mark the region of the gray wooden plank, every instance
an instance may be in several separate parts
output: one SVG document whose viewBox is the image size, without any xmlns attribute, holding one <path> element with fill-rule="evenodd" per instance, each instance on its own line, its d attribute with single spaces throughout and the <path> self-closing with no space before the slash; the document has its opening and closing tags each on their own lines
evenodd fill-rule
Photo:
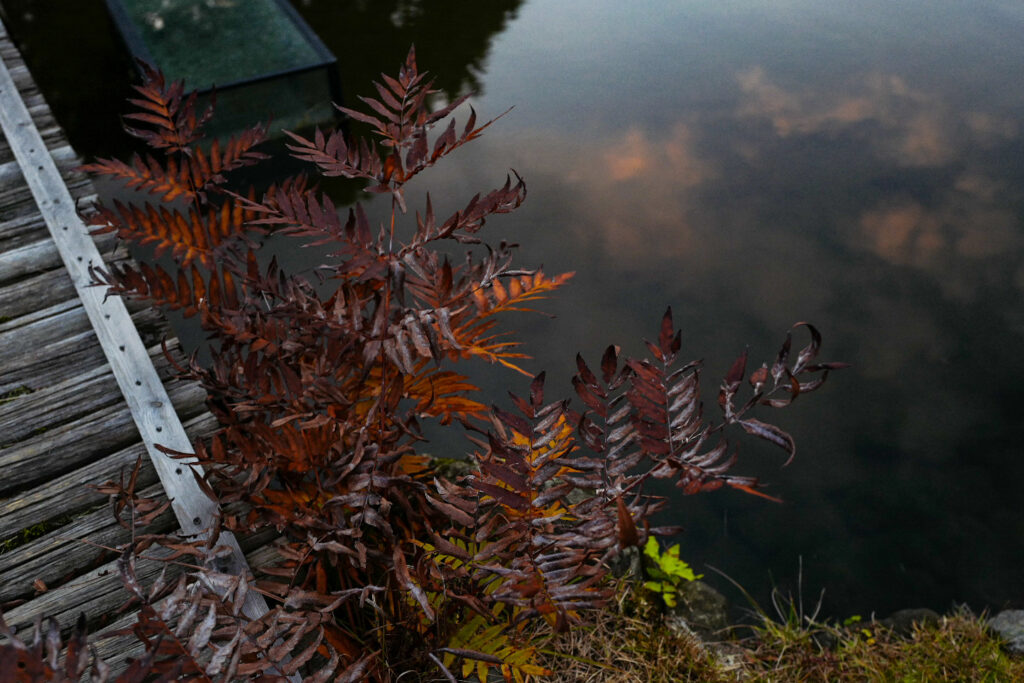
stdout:
<svg viewBox="0 0 1024 683">
<path fill-rule="evenodd" d="M 90 642 L 95 648 L 97 657 L 110 666 L 111 676 L 117 676 L 129 666 L 131 659 L 139 658 L 144 652 L 144 647 L 134 636 L 117 633 L 130 629 L 137 619 L 136 612 L 121 617 L 90 637 Z M 255 568 L 266 566 L 276 560 L 273 549 L 268 543 L 245 554 L 250 565 Z M 259 576 L 258 568 L 255 573 Z"/>
<path fill-rule="evenodd" d="M 32 212 L 22 216 L 18 216 L 8 221 L 0 222 L 0 249 L 6 250 L 27 244 L 49 236 L 49 232 L 44 219 L 38 212 Z M 96 194 L 88 194 L 76 199 L 82 207 L 92 205 L 97 199 Z M 105 253 L 105 247 L 100 245 L 100 251 Z"/>
<path fill-rule="evenodd" d="M 80 164 L 74 150 L 69 144 L 65 144 L 55 148 L 48 148 L 50 152 L 51 157 L 57 162 L 59 167 L 72 169 Z M 5 186 L 24 182 L 22 171 L 17 159 L 13 159 L 0 164 L 0 184 Z"/>
<path fill-rule="evenodd" d="M 131 540 L 131 532 L 116 522 L 110 507 L 101 500 L 96 508 L 80 515 L 67 524 L 7 553 L 0 555 L 0 575 L 5 578 L 0 584 L 0 606 L 6 611 L 32 598 L 37 591 L 34 584 L 38 579 L 50 588 L 57 588 L 78 575 L 110 560 L 116 553 L 114 549 Z M 154 533 L 172 532 L 176 525 L 172 512 L 168 511 L 146 529 Z M 150 470 L 150 487 L 139 485 L 138 492 L 147 497 L 162 497 L 162 488 L 157 484 L 155 474 Z M 144 450 L 140 444 L 138 450 L 144 457 Z"/>
<path fill-rule="evenodd" d="M 146 456 L 145 448 L 140 441 L 85 466 L 46 481 L 34 488 L 0 501 L 0 539 L 8 538 L 29 527 L 78 513 L 82 510 L 102 503 L 106 498 L 91 487 L 119 477 L 121 472 L 130 472 L 138 458 Z M 186 420 L 186 432 L 192 437 L 208 434 L 216 428 L 216 421 L 207 412 L 194 417 L 183 415 Z M 147 458 L 140 472 L 139 489 L 158 481 Z M 0 554 L 0 576 L 6 576 L 7 563 Z M 30 558 L 36 551 L 27 552 Z M 35 541 L 28 546 L 36 546 Z"/>
<path fill-rule="evenodd" d="M 44 220 L 36 213 L 29 213 L 0 223 L 0 251 L 8 251 L 47 238 L 49 234 Z"/>
<path fill-rule="evenodd" d="M 42 593 L 33 599 L 5 612 L 4 617 L 8 624 L 19 633 L 29 633 L 37 616 L 42 615 L 54 618 L 64 632 L 70 631 L 81 614 L 85 614 L 88 623 L 95 624 L 116 614 L 117 608 L 126 602 L 129 597 L 118 574 L 115 561 L 111 561 L 82 574 L 54 589 Z M 151 583 L 164 567 L 161 562 L 140 560 L 136 567 L 138 579 L 146 584 Z"/>
<path fill-rule="evenodd" d="M 46 308 L 64 300 L 76 298 L 75 289 L 62 266 L 0 287 L 0 324 L 5 323 L 39 308 Z"/>
<path fill-rule="evenodd" d="M 21 183 L 16 183 L 0 188 L 0 221 L 6 221 L 36 211 L 35 199 L 29 187 Z M 69 192 L 84 196 L 92 193 L 91 185 L 86 177 L 75 174 L 70 170 L 70 166 L 64 165 L 64 172 Z M 40 142 L 40 154 L 46 154 Z"/>
<path fill-rule="evenodd" d="M 77 216 L 74 201 L 57 167 L 45 146 L 5 63 L 0 62 L 0 125 L 23 170 L 27 184 L 48 225 L 112 368 L 140 433 L 184 532 L 188 534 L 201 534 L 211 527 L 217 515 L 217 505 L 204 494 L 188 471 L 182 475 L 180 465 L 155 448 L 157 443 L 187 452 L 191 444 L 148 357 L 145 347 L 120 299 L 115 297 L 104 300 L 102 292 L 89 286 L 88 264 L 102 264 L 101 256 Z M 256 619 L 267 611 L 265 600 L 252 592 L 243 609 L 246 615 Z M 244 555 L 234 538 L 229 533 L 220 539 L 232 547 L 236 572 L 246 572 Z"/>
<path fill-rule="evenodd" d="M 37 214 L 27 214 L 0 224 L 0 250 L 5 251 L 47 238 L 49 233 L 44 220 Z"/>
<path fill-rule="evenodd" d="M 38 614 L 54 617 L 65 634 L 73 627 L 80 614 L 85 614 L 87 623 L 94 624 L 113 621 L 117 608 L 125 603 L 129 596 L 122 583 L 114 560 L 88 571 L 53 589 L 45 591 L 32 599 L 5 612 L 5 620 L 16 632 L 29 632 Z M 166 566 L 168 578 L 176 576 L 181 570 L 179 565 L 140 558 L 136 564 L 137 577 L 143 585 L 150 585 Z M 276 536 L 271 529 L 243 539 L 246 549 L 263 548 Z M 143 557 L 158 557 L 168 555 L 168 550 L 154 548 L 145 553 Z"/>
<path fill-rule="evenodd" d="M 0 556 L 0 575 L 5 577 L 0 586 L 0 606 L 14 607 L 14 602 L 31 599 L 36 590 L 33 585 L 36 580 L 41 580 L 50 588 L 57 588 L 73 578 L 77 574 L 110 560 L 124 544 L 131 540 L 131 532 L 117 523 L 109 506 L 102 504 L 106 497 L 98 497 L 99 505 L 80 515 L 67 524 L 7 553 Z M 177 527 L 172 513 L 168 511 L 145 529 L 146 533 L 167 533 Z M 141 475 L 137 490 L 145 498 L 164 499 L 163 492 L 150 468 L 148 482 L 153 485 L 143 485 Z M 261 564 L 251 564 L 257 576 L 261 576 L 260 569 L 281 559 L 270 547 L 260 552 Z M 190 434 L 208 433 L 213 427 L 208 417 L 189 421 L 186 426 Z M 241 543 L 248 553 L 260 547 L 260 539 L 268 539 L 275 534 L 270 531 L 265 531 Z M 127 465 L 129 473 L 137 457 L 145 452 L 140 447 L 125 455 L 131 456 Z M 238 506 L 229 506 L 229 511 L 242 512 Z"/>
<path fill-rule="evenodd" d="M 0 369 L 12 360 L 28 352 L 31 347 L 36 347 L 53 339 L 58 339 L 64 334 L 75 334 L 90 329 L 89 319 L 77 297 L 58 302 L 44 309 L 36 310 L 0 324 Z"/>
<path fill-rule="evenodd" d="M 114 405 L 94 412 L 82 418 L 58 426 L 0 451 L 0 471 L 4 475 L 0 483 L 0 495 L 9 496 L 51 478 L 84 466 L 109 452 L 128 446 L 139 438 L 132 414 L 121 405 Z M 153 407 L 171 412 L 177 409 L 195 415 L 205 404 L 205 390 L 192 383 L 172 383 L 163 395 L 168 404 Z M 167 457 L 173 474 L 181 478 L 193 476 L 186 470 L 182 473 L 181 465 Z M 186 435 L 182 449 L 186 453 L 192 449 Z"/>
<path fill-rule="evenodd" d="M 0 405 L 0 443 L 11 444 L 109 406 L 119 403 L 123 400 L 108 365 L 104 364 L 86 368 L 76 367 L 73 375 L 62 381 L 35 392 L 16 397 Z M 160 378 L 166 382 L 174 378 L 175 372 L 160 346 L 151 346 L 148 351 Z M 177 339 L 167 341 L 167 348 L 179 363 L 183 361 Z"/>
<path fill-rule="evenodd" d="M 0 335 L 0 344 L 9 350 L 0 366 L 0 395 L 20 387 L 37 390 L 63 380 L 76 372 L 73 368 L 107 363 L 107 358 L 93 330 L 87 329 L 78 333 L 67 333 L 63 336 L 43 340 L 37 345 L 27 345 L 17 336 Z M 131 318 L 147 346 L 158 343 L 165 333 L 163 321 L 158 312 L 151 309 L 144 309 L 132 314 Z"/>
<path fill-rule="evenodd" d="M 66 378 L 73 367 L 91 367 L 105 363 L 105 357 L 94 333 L 89 330 L 77 335 L 70 335 L 37 350 L 33 356 L 21 358 L 16 366 L 0 369 L 0 396 L 15 392 L 40 390 Z"/>
<path fill-rule="evenodd" d="M 48 235 L 47 238 L 10 250 L 0 254 L 0 284 L 48 271 L 61 266 L 61 260 L 56 246 Z"/>
<path fill-rule="evenodd" d="M 40 133 L 47 148 L 52 149 L 67 144 L 67 140 L 64 135 L 63 130 L 54 122 L 50 125 L 45 125 L 40 128 Z M 14 154 L 6 140 L 3 136 L 0 136 L 0 162 L 6 163 L 6 162 L 14 159 Z"/>
<path fill-rule="evenodd" d="M 0 285 L 0 324 L 8 322 L 17 317 L 28 314 L 38 309 L 49 307 L 63 300 L 76 299 L 78 295 L 62 263 L 50 270 Z M 115 250 L 106 252 L 103 257 L 108 264 L 120 263 L 130 258 L 126 249 L 120 247 Z M 130 312 L 133 306 L 129 305 Z"/>
</svg>

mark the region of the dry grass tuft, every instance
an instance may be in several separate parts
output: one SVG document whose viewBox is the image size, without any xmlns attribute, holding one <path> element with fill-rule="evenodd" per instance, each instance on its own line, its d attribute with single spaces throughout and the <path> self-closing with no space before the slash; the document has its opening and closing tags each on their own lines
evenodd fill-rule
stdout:
<svg viewBox="0 0 1024 683">
<path fill-rule="evenodd" d="M 599 615 L 593 625 L 553 638 L 544 653 L 544 665 L 557 673 L 544 681 L 554 683 L 683 683 L 690 682 L 725 683 L 739 680 L 729 664 L 729 658 L 717 649 L 703 643 L 696 635 L 669 630 L 660 612 L 645 602 L 634 602 L 628 593 L 621 598 L 617 608 L 612 608 Z"/>
<path fill-rule="evenodd" d="M 784 614 L 781 621 L 762 616 L 753 636 L 740 641 L 704 644 L 696 636 L 671 630 L 660 612 L 648 603 L 634 601 L 627 591 L 616 608 L 610 609 L 591 627 L 553 638 L 545 652 L 545 665 L 558 673 L 544 680 L 554 683 L 742 683 L 930 683 L 934 682 L 993 683 L 1024 681 L 1024 659 L 1008 656 L 987 629 L 984 620 L 964 608 L 940 620 L 936 625 L 917 625 L 907 638 L 873 622 L 842 627 Z"/>
</svg>

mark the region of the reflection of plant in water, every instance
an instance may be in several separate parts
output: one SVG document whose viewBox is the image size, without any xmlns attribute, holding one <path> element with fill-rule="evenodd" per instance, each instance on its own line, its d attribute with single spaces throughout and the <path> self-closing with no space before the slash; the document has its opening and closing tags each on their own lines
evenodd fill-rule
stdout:
<svg viewBox="0 0 1024 683">
<path fill-rule="evenodd" d="M 667 311 L 646 359 L 625 357 L 612 345 L 593 369 L 579 356 L 573 384 L 583 412 L 563 400 L 548 400 L 544 373 L 532 378 L 527 396 L 512 396 L 513 409 L 491 408 L 455 366 L 475 358 L 522 372 L 515 340 L 496 333 L 497 318 L 528 307 L 569 280 L 514 266 L 511 245 L 486 245 L 479 235 L 488 218 L 517 209 L 526 196 L 525 183 L 516 175 L 448 216 L 436 216 L 430 195 L 406 229 L 406 183 L 491 126 L 477 123 L 475 111 L 458 127 L 450 115 L 466 98 L 430 112 L 430 85 L 410 52 L 397 77 L 382 76 L 375 98 L 362 98 L 369 111 L 342 110 L 374 131 L 378 143 L 318 131 L 309 139 L 292 134 L 291 152 L 321 175 L 362 179 L 370 191 L 391 197 L 391 217 L 372 227 L 360 203 L 341 216 L 329 198 L 301 177 L 284 179 L 259 196 L 228 183 L 233 171 L 265 160 L 256 149 L 266 131 L 258 126 L 225 143 L 197 146 L 204 119 L 182 87 L 149 70 L 128 129 L 159 155 L 91 163 L 90 170 L 162 197 L 164 205 L 118 203 L 96 210 L 91 225 L 173 257 L 176 267 L 112 265 L 93 274 L 108 290 L 195 317 L 216 342 L 209 367 L 194 361 L 181 371 L 204 386 L 222 427 L 194 446 L 208 494 L 244 510 L 220 521 L 233 532 L 278 531 L 277 562 L 258 583 L 197 567 L 174 588 L 171 606 L 155 602 L 166 590 L 140 587 L 134 573 L 134 556 L 156 543 L 198 563 L 217 554 L 215 539 L 205 540 L 143 536 L 123 554 L 121 574 L 143 609 L 136 631 L 149 645 L 154 671 L 214 676 L 317 673 L 312 680 L 388 680 L 428 671 L 487 680 L 491 671 L 519 681 L 546 672 L 537 660 L 542 634 L 576 628 L 610 599 L 609 561 L 624 548 L 646 543 L 666 603 L 679 582 L 693 576 L 674 549 L 660 554 L 655 537 L 675 530 L 649 524 L 666 501 L 643 490 L 649 479 L 666 479 L 687 495 L 727 486 L 761 496 L 756 479 L 729 474 L 735 458 L 720 433 L 733 424 L 794 454 L 792 437 L 750 414 L 758 406 L 780 408 L 818 388 L 837 363 L 815 363 L 821 335 L 807 324 L 812 341 L 791 359 L 789 337 L 772 363 L 747 374 L 745 353 L 734 363 L 719 390 L 720 423 L 706 421 L 700 402 L 700 363 L 681 360 L 681 335 Z M 255 237 L 269 232 L 324 247 L 323 291 L 258 254 Z M 421 453 L 421 421 L 464 424 L 476 445 L 463 472 L 442 472 Z M 257 622 L 248 622 L 237 609 L 253 588 L 269 597 L 272 611 Z M 139 501 L 130 482 L 104 488 L 124 501 L 117 509 L 158 509 Z M 453 241 L 475 248 L 455 265 L 438 248 Z M 746 379 L 751 395 L 739 400 Z"/>
<path fill-rule="evenodd" d="M 414 43 L 419 54 L 435 66 L 436 78 L 434 86 L 450 101 L 467 92 L 482 93 L 484 84 L 481 75 L 485 70 L 492 41 L 510 25 L 523 4 L 522 0 L 493 0 L 471 3 L 448 0 L 376 0 L 372 2 L 339 2 L 335 0 L 304 0 L 295 7 L 313 27 L 332 27 L 319 36 L 334 53 L 345 58 L 339 60 L 338 68 L 342 83 L 364 83 L 377 75 L 384 66 L 402 58 L 410 45 Z"/>
</svg>

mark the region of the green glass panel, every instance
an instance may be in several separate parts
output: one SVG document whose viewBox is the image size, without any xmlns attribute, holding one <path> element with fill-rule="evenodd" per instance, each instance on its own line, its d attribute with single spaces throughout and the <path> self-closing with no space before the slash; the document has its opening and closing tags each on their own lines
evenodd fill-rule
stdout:
<svg viewBox="0 0 1024 683">
<path fill-rule="evenodd" d="M 121 0 L 129 18 L 133 21 L 155 62 L 170 79 L 185 79 L 189 87 L 204 88 L 313 64 L 322 60 L 290 18 L 274 0 Z"/>
<path fill-rule="evenodd" d="M 319 69 L 275 79 L 251 83 L 244 87 L 225 90 L 216 94 L 215 116 L 203 129 L 211 137 L 221 137 L 235 133 L 252 125 L 258 121 L 268 122 L 270 135 L 276 137 L 281 129 L 296 130 L 328 121 L 334 114 L 329 95 L 327 81 L 324 71 Z M 202 108 L 210 101 L 207 97 L 201 97 L 199 103 Z"/>
</svg>

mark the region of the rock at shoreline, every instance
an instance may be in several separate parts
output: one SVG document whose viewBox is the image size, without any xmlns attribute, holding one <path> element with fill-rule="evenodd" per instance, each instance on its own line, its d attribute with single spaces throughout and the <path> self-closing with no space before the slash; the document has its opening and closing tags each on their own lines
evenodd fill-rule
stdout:
<svg viewBox="0 0 1024 683">
<path fill-rule="evenodd" d="M 900 637 L 908 637 L 913 633 L 913 624 L 919 624 L 925 626 L 933 626 L 938 624 L 941 618 L 939 614 L 928 608 L 910 608 L 896 611 L 886 618 L 879 621 L 880 625 L 890 629 Z"/>
<path fill-rule="evenodd" d="M 1024 656 L 1024 610 L 1004 610 L 988 621 L 988 626 L 1006 642 L 1006 649 L 1011 653 Z"/>
<path fill-rule="evenodd" d="M 704 640 L 716 640 L 721 638 L 721 632 L 728 628 L 728 603 L 726 598 L 716 590 L 702 581 L 683 582 L 679 587 L 678 605 L 670 611 L 669 626 L 673 627 L 673 622 L 682 621 Z"/>
</svg>

